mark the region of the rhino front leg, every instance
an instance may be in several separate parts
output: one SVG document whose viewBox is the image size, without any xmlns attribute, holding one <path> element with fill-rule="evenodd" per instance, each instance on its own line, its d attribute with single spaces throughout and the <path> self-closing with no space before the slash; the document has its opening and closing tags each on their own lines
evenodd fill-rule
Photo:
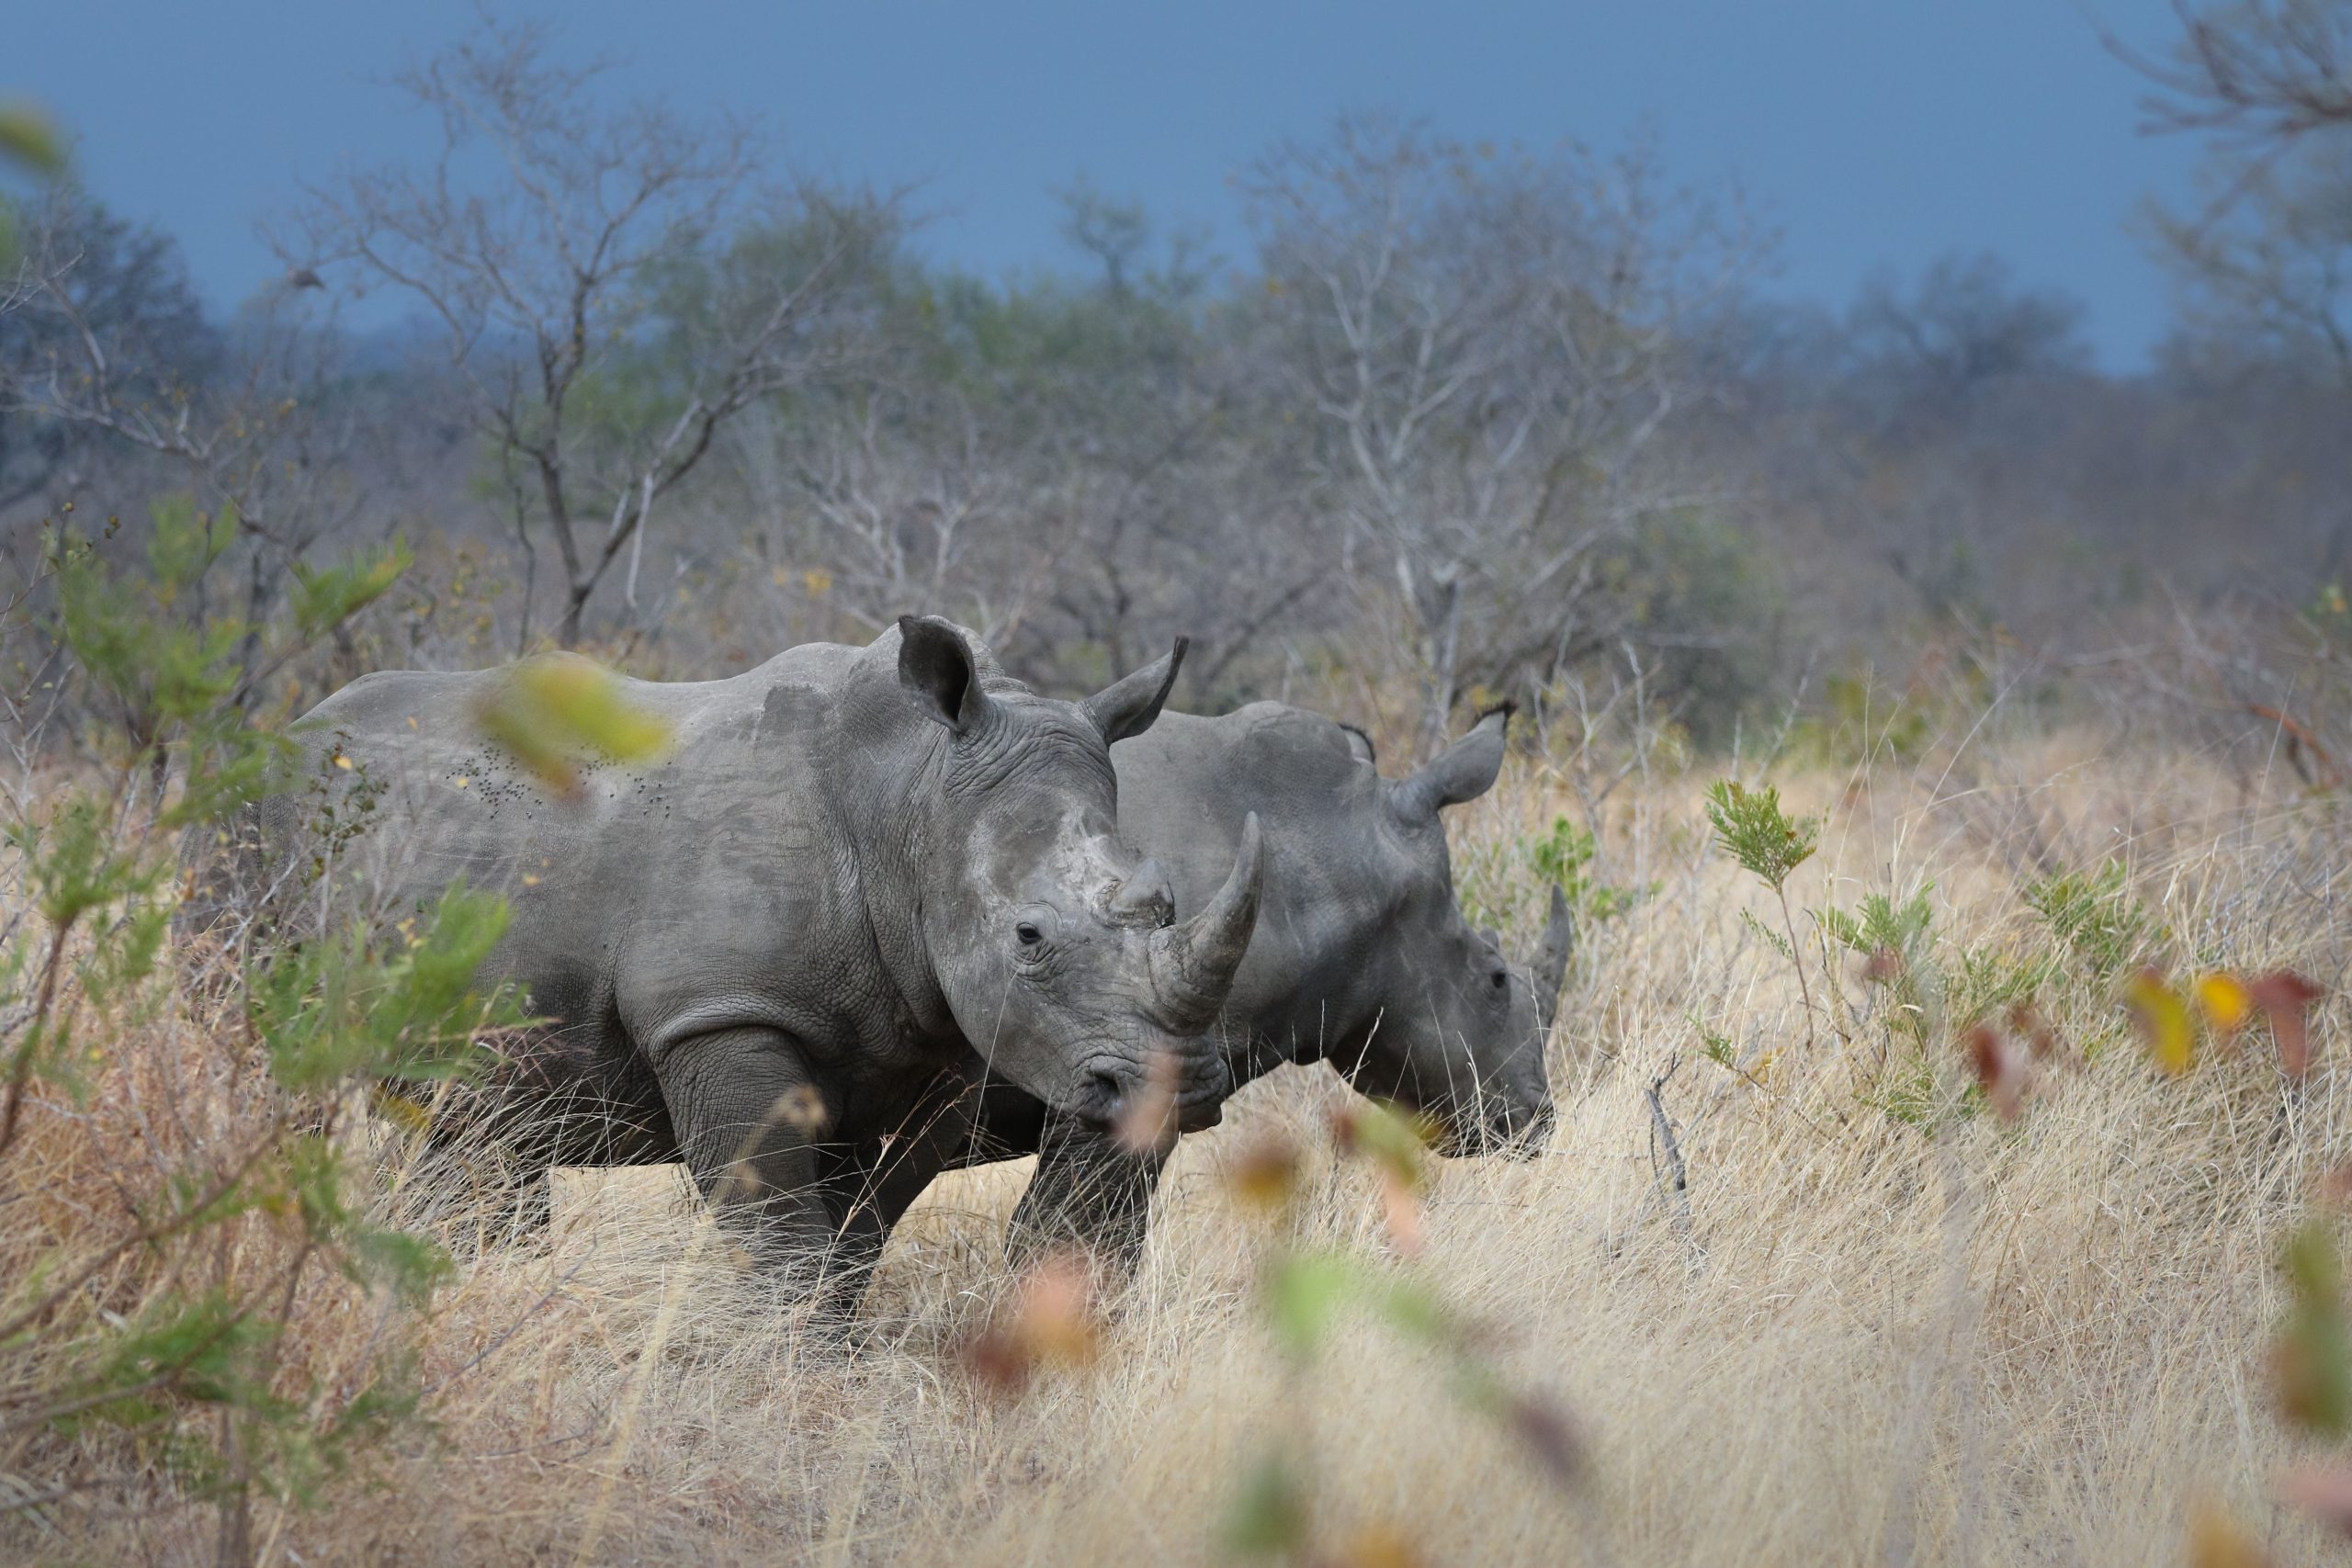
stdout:
<svg viewBox="0 0 2352 1568">
<path fill-rule="evenodd" d="M 1007 1253 L 1014 1266 L 1024 1266 L 1052 1248 L 1076 1246 L 1102 1261 L 1130 1271 L 1139 1260 L 1148 1234 L 1150 1205 L 1165 1159 L 1164 1155 L 1135 1155 L 1099 1127 L 1048 1112 L 1041 1134 L 1037 1169 L 1012 1218 Z"/>
<path fill-rule="evenodd" d="M 788 1036 L 766 1028 L 744 1028 L 694 1037 L 672 1046 L 655 1068 L 684 1162 L 728 1229 L 737 1232 L 758 1268 L 801 1294 L 814 1289 L 826 1273 L 835 1232 L 820 1184 L 817 1145 L 829 1108 L 820 1087 Z"/>
</svg>

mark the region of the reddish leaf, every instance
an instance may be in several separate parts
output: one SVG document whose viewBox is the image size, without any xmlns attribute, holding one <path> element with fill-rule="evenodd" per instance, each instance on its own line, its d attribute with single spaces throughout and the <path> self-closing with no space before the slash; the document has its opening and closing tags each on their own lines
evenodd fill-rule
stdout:
<svg viewBox="0 0 2352 1568">
<path fill-rule="evenodd" d="M 2352 1538 L 2352 1467 L 2338 1465 L 2305 1465 L 2286 1472 L 2276 1484 L 2278 1500 L 2328 1526 L 2338 1533 Z"/>
<path fill-rule="evenodd" d="M 1383 1169 L 1380 1179 L 1385 1224 L 1392 1243 L 1398 1253 L 1407 1258 L 1419 1257 L 1425 1245 L 1421 1206 L 1415 1189 L 1388 1170 Z"/>
<path fill-rule="evenodd" d="M 1083 1260 L 1069 1253 L 1056 1253 L 1029 1271 L 1020 1283 L 1012 1310 L 963 1348 L 963 1362 L 977 1379 L 1004 1393 L 1017 1393 L 1042 1365 L 1085 1366 L 1101 1353 L 1101 1324 L 1094 1306 L 1092 1275 Z"/>
<path fill-rule="evenodd" d="M 2008 1010 L 2007 1020 L 2011 1032 L 2027 1043 L 2032 1058 L 2037 1063 L 2055 1059 L 2062 1052 L 2063 1044 L 2055 1029 L 2041 1013 L 2033 999 L 2014 1002 Z"/>
<path fill-rule="evenodd" d="M 2020 1113 L 2027 1069 L 2018 1052 L 1992 1027 L 1981 1023 L 1967 1031 L 1963 1037 L 1978 1081 L 1999 1120 L 2006 1123 L 2015 1122 Z"/>
<path fill-rule="evenodd" d="M 1114 1125 L 1114 1140 L 1125 1151 L 1135 1156 L 1164 1155 L 1174 1145 L 1178 1134 L 1176 1116 L 1178 1066 L 1172 1053 L 1156 1050 L 1148 1060 L 1146 1084 L 1140 1091 L 1131 1097 Z"/>
<path fill-rule="evenodd" d="M 1566 1414 L 1555 1405 L 1530 1394 L 1510 1396 L 1502 1413 L 1507 1426 L 1558 1483 L 1565 1485 L 1579 1481 L 1586 1470 L 1589 1457 L 1584 1441 Z"/>
<path fill-rule="evenodd" d="M 2278 970 L 2256 978 L 2245 987 L 2256 1007 L 2263 1011 L 2278 1047 L 2281 1068 L 2290 1077 L 2300 1079 L 2309 1072 L 2310 1057 L 2306 1014 L 2310 1005 L 2324 994 L 2320 987 L 2288 970 Z"/>
</svg>

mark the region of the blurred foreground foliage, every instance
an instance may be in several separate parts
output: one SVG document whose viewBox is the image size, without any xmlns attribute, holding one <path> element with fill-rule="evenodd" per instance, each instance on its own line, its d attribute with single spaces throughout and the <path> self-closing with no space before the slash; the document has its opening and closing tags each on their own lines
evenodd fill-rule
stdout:
<svg viewBox="0 0 2352 1568">
<path fill-rule="evenodd" d="M 276 934 L 232 921 L 170 937 L 183 875 L 203 877 L 210 851 L 266 794 L 288 785 L 288 746 L 250 707 L 254 684 L 392 590 L 407 559 L 397 545 L 300 575 L 279 616 L 259 626 L 215 611 L 238 519 L 175 496 L 153 509 L 143 561 L 111 561 L 69 525 L 50 533 L 40 570 L 47 593 L 17 601 L 12 631 L 52 649 L 12 698 L 19 716 L 75 711 L 110 720 L 78 735 L 79 766 L 47 761 L 31 733 L 30 773 L 8 791 L 6 831 L 14 897 L 0 931 L 0 1201 L 9 1217 L 0 1235 L 0 1471 L 26 1478 L 11 1508 L 96 1496 L 201 1503 L 218 1513 L 218 1561 L 248 1561 L 258 1506 L 305 1506 L 425 1418 L 413 1350 L 432 1291 L 449 1268 L 439 1246 L 389 1224 L 353 1141 L 355 1092 L 384 1080 L 431 1081 L 472 1073 L 488 1037 L 519 1017 L 474 974 L 506 926 L 503 902 L 458 887 L 390 930 L 322 917 L 315 929 Z M 289 1342 L 292 1325 L 338 1291 L 379 1321 L 361 1351 L 332 1367 L 312 1366 Z M 134 1169 L 108 1132 L 127 1113 L 151 1126 Z M 92 1201 L 58 1208 L 57 1194 L 78 1188 Z"/>
</svg>

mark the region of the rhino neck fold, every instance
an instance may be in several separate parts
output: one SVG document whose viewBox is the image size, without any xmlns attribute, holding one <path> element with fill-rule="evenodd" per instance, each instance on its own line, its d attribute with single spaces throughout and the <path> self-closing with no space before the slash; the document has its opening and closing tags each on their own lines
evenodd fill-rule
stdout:
<svg viewBox="0 0 2352 1568">
<path fill-rule="evenodd" d="M 851 874 L 872 947 L 895 995 L 902 1034 L 924 1039 L 958 1038 L 924 926 L 927 879 L 956 862 L 956 846 L 937 842 L 947 730 L 909 714 L 905 722 L 886 727 L 844 725 L 841 742 L 819 761 L 819 773 L 839 819 L 846 827 Z"/>
</svg>

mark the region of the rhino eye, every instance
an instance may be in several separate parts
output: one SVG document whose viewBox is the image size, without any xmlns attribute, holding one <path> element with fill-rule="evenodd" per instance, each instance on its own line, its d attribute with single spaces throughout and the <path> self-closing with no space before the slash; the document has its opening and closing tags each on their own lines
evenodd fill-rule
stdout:
<svg viewBox="0 0 2352 1568">
<path fill-rule="evenodd" d="M 1506 987 L 1508 984 L 1508 971 L 1498 970 L 1492 974 L 1491 980 L 1492 986 L 1498 990 Z"/>
<path fill-rule="evenodd" d="M 1050 950 L 1047 944 L 1058 934 L 1060 923 L 1058 917 L 1050 906 L 1036 902 L 1018 909 L 1013 931 L 1017 942 L 1016 957 L 1023 963 L 1041 963 Z"/>
</svg>

